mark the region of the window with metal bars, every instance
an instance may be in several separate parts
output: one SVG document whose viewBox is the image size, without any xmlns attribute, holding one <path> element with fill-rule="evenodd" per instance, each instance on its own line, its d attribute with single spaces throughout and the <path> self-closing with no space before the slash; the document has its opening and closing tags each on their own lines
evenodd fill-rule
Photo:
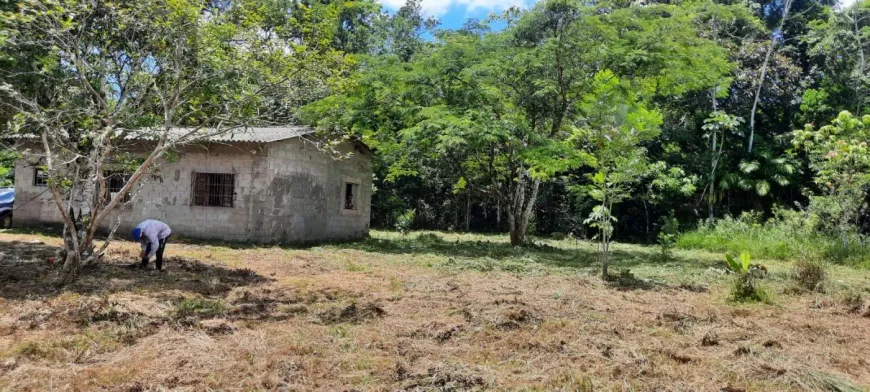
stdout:
<svg viewBox="0 0 870 392">
<path fill-rule="evenodd" d="M 48 177 L 44 170 L 40 169 L 34 169 L 34 178 L 33 185 L 36 186 L 48 186 Z"/>
<path fill-rule="evenodd" d="M 358 184 L 350 183 L 345 183 L 345 184 L 344 210 L 357 210 L 357 204 Z"/>
<path fill-rule="evenodd" d="M 234 174 L 208 173 L 193 173 L 193 194 L 192 203 L 194 206 L 233 207 L 234 195 Z"/>
<path fill-rule="evenodd" d="M 130 175 L 124 172 L 106 172 L 104 175 L 106 183 L 106 196 L 109 201 L 115 198 L 116 196 L 121 190 L 129 179 Z M 126 202 L 129 201 L 130 197 L 129 193 L 123 196 L 122 202 Z"/>
</svg>

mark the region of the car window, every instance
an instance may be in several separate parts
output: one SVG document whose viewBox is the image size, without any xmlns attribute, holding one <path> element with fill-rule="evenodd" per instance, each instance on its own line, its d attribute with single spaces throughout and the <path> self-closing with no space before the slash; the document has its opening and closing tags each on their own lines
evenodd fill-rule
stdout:
<svg viewBox="0 0 870 392">
<path fill-rule="evenodd" d="M 12 191 L 0 191 L 0 203 L 7 203 L 13 201 L 14 197 L 14 192 Z"/>
</svg>

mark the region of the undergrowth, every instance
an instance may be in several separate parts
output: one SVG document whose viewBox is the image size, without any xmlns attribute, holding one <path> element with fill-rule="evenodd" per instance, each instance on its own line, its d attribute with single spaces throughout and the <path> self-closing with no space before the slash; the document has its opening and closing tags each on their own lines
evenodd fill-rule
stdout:
<svg viewBox="0 0 870 392">
<path fill-rule="evenodd" d="M 733 280 L 730 290 L 730 300 L 737 303 L 746 303 L 757 302 L 770 304 L 773 303 L 773 297 L 764 287 L 749 285 L 743 278 L 739 277 Z"/>
<path fill-rule="evenodd" d="M 825 286 L 827 278 L 827 267 L 823 262 L 806 260 L 800 260 L 795 263 L 791 277 L 798 290 L 808 292 L 825 292 Z"/>
<path fill-rule="evenodd" d="M 677 241 L 677 247 L 681 249 L 699 249 L 715 252 L 726 252 L 739 253 L 751 249 L 754 257 L 765 259 L 790 260 L 811 259 L 831 261 L 859 268 L 870 269 L 870 240 L 857 234 L 848 239 L 848 246 L 844 246 L 843 240 L 824 233 L 817 229 L 817 225 L 811 216 L 806 216 L 802 211 L 775 210 L 775 217 L 764 221 L 757 213 L 745 213 L 738 218 L 726 217 L 712 224 L 703 223 L 695 230 L 682 234 Z"/>
<path fill-rule="evenodd" d="M 227 310 L 227 304 L 221 300 L 214 300 L 198 298 L 186 298 L 175 301 L 176 311 L 176 318 L 183 318 L 190 317 L 209 318 L 214 317 L 223 313 Z"/>
<path fill-rule="evenodd" d="M 767 275 L 767 269 L 763 266 L 751 264 L 751 257 L 749 253 L 745 252 L 738 257 L 727 254 L 725 255 L 726 263 L 730 271 L 736 274 L 730 289 L 730 300 L 734 302 L 743 303 L 753 302 L 772 303 L 772 297 L 768 291 L 760 284 L 760 280 L 764 279 Z"/>
</svg>

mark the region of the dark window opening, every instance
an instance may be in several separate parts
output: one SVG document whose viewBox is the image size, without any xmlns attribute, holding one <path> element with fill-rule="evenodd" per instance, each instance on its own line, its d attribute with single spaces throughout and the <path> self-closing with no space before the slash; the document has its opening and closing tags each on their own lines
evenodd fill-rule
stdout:
<svg viewBox="0 0 870 392">
<path fill-rule="evenodd" d="M 233 207 L 234 191 L 234 174 L 200 173 L 194 173 L 193 184 L 193 206 Z"/>
<path fill-rule="evenodd" d="M 106 185 L 106 197 L 108 201 L 114 199 L 124 186 L 129 179 L 129 174 L 122 172 L 108 172 L 104 174 Z M 130 194 L 126 193 L 120 201 L 127 202 L 130 198 Z"/>
<path fill-rule="evenodd" d="M 33 185 L 36 186 L 48 186 L 48 177 L 46 173 L 41 169 L 34 169 L 34 180 Z"/>
<path fill-rule="evenodd" d="M 349 210 L 357 210 L 357 201 L 358 185 L 351 183 L 345 183 L 345 190 L 344 209 Z"/>
</svg>

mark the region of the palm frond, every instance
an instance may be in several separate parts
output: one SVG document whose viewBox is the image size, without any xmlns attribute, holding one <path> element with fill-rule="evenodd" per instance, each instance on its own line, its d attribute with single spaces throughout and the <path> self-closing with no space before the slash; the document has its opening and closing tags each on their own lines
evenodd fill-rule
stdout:
<svg viewBox="0 0 870 392">
<path fill-rule="evenodd" d="M 769 193 L 771 188 L 770 183 L 764 180 L 761 180 L 755 183 L 755 187 L 756 193 L 760 196 L 765 196 Z"/>
<path fill-rule="evenodd" d="M 739 165 L 739 169 L 744 173 L 749 174 L 754 172 L 758 170 L 761 166 L 759 162 L 757 161 L 747 161 L 743 160 L 745 161 L 741 161 Z"/>
</svg>

